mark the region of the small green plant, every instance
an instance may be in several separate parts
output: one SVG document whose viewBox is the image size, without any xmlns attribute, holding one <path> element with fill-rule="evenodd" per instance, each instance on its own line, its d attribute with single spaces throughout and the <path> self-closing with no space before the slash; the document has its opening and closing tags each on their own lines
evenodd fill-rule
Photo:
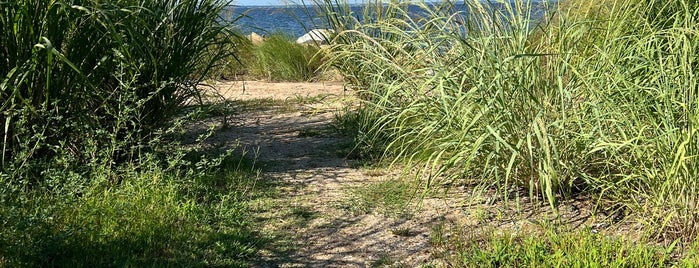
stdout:
<svg viewBox="0 0 699 268">
<path fill-rule="evenodd" d="M 404 237 L 408 237 L 415 236 L 417 233 L 410 228 L 408 227 L 402 227 L 400 228 L 392 229 L 391 232 L 393 235 Z"/>
<path fill-rule="evenodd" d="M 382 182 L 374 183 L 359 187 L 350 191 L 350 198 L 346 201 L 350 210 L 356 213 L 368 213 L 374 211 L 382 213 L 389 216 L 404 217 L 410 217 L 410 209 L 411 203 L 416 197 L 417 188 L 414 184 L 401 180 L 390 180 Z"/>
<path fill-rule="evenodd" d="M 370 267 L 374 268 L 385 267 L 394 267 L 394 264 L 396 264 L 396 260 L 392 257 L 385 253 L 383 253 L 379 255 L 377 259 L 372 262 L 369 266 Z"/>
<path fill-rule="evenodd" d="M 312 219 L 317 216 L 318 213 L 311 208 L 312 207 L 304 206 L 293 206 L 291 209 L 291 214 L 300 219 L 306 222 Z"/>
</svg>

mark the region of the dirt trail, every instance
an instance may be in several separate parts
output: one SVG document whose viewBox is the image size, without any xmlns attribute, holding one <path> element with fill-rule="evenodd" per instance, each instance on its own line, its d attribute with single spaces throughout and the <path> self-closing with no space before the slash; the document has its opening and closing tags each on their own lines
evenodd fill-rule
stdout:
<svg viewBox="0 0 699 268">
<path fill-rule="evenodd" d="M 335 114 L 354 99 L 350 92 L 344 91 L 342 83 L 280 83 L 246 82 L 243 89 L 243 82 L 228 82 L 217 85 L 220 92 L 229 100 L 245 102 L 266 99 L 257 109 L 250 109 L 236 118 L 230 128 L 214 137 L 222 141 L 232 143 L 238 140 L 245 150 L 255 153 L 262 169 L 261 179 L 280 184 L 281 194 L 270 204 L 262 205 L 259 213 L 265 224 L 265 233 L 285 233 L 291 245 L 287 252 L 277 251 L 271 246 L 262 252 L 257 267 L 416 267 L 428 263 L 440 265 L 431 259 L 430 236 L 431 229 L 439 223 L 446 222 L 456 223 L 460 226 L 476 226 L 479 217 L 494 220 L 487 215 L 475 217 L 464 214 L 484 211 L 464 208 L 463 196 L 448 198 L 429 198 L 424 200 L 420 209 L 413 212 L 412 217 L 389 217 L 381 213 L 353 213 L 347 206 L 348 196 L 352 189 L 369 184 L 397 178 L 396 172 L 369 170 L 355 167 L 355 163 L 345 158 L 340 149 L 350 143 L 349 137 L 343 137 L 329 129 Z M 509 221 L 505 224 L 520 230 L 525 230 L 526 221 Z"/>
<path fill-rule="evenodd" d="M 280 83 L 246 82 L 244 91 L 242 82 L 228 82 L 217 85 L 221 93 L 229 100 L 250 101 L 262 99 L 270 100 L 285 100 L 293 106 L 281 105 L 267 109 L 252 110 L 235 119 L 232 127 L 214 138 L 231 141 L 238 139 L 248 152 L 255 152 L 262 168 L 261 179 L 281 182 L 283 195 L 275 202 L 278 206 L 262 213 L 270 231 L 285 231 L 291 234 L 291 242 L 297 246 L 285 255 L 270 251 L 262 253 L 263 259 L 258 262 L 259 267 L 369 267 L 385 264 L 416 266 L 426 262 L 429 257 L 429 235 L 431 223 L 443 216 L 436 213 L 426 213 L 405 219 L 390 218 L 379 213 L 356 215 L 343 206 L 350 190 L 362 185 L 391 178 L 383 172 L 370 172 L 357 168 L 338 151 L 340 147 L 349 143 L 350 139 L 328 130 L 333 118 L 338 111 L 352 99 L 351 93 L 344 91 L 342 83 Z M 409 230 L 398 236 L 395 230 Z"/>
</svg>

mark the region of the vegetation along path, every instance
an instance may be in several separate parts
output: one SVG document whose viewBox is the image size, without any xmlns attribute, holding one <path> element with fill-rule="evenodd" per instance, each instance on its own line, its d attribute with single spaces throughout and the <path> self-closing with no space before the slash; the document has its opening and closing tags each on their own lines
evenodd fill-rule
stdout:
<svg viewBox="0 0 699 268">
<path fill-rule="evenodd" d="M 477 190 L 471 185 L 445 183 L 429 186 L 429 193 L 414 176 L 406 176 L 403 169 L 354 159 L 352 136 L 343 131 L 342 116 L 359 102 L 350 91 L 345 91 L 341 83 L 299 83 L 223 82 L 216 87 L 235 111 L 229 116 L 203 123 L 221 126 L 209 140 L 215 146 L 234 148 L 254 161 L 260 172 L 258 182 L 266 197 L 252 201 L 249 205 L 255 217 L 259 240 L 255 260 L 251 260 L 254 267 L 441 267 L 464 266 L 496 260 L 502 257 L 488 255 L 491 250 L 479 251 L 483 243 L 504 246 L 514 251 L 497 251 L 514 259 L 535 257 L 531 262 L 543 264 L 549 259 L 548 247 L 574 248 L 578 250 L 560 256 L 579 261 L 590 246 L 599 247 L 603 253 L 630 249 L 624 244 L 603 244 L 604 239 L 594 234 L 605 234 L 614 237 L 628 235 L 630 224 L 608 224 L 620 221 L 614 213 L 599 213 L 593 216 L 593 203 L 586 199 L 561 201 L 555 213 L 543 202 L 529 200 L 527 194 L 515 194 L 509 202 L 501 200 L 487 189 Z M 512 245 L 512 237 L 523 237 L 522 252 Z M 480 252 L 466 263 L 461 253 Z M 555 230 L 570 230 L 581 230 L 562 237 Z M 525 238 L 545 236 L 548 242 Z M 662 258 L 649 254 L 650 260 L 662 262 Z M 612 261 L 624 261 L 626 255 L 620 255 Z M 606 260 L 599 256 L 592 259 L 594 263 Z M 646 249 L 630 247 L 641 252 Z"/>
<path fill-rule="evenodd" d="M 429 256 L 429 225 L 444 214 L 426 210 L 419 217 L 406 214 L 409 187 L 392 179 L 387 172 L 379 168 L 363 168 L 355 161 L 345 159 L 351 149 L 351 137 L 344 136 L 333 129 L 333 119 L 342 109 L 354 101 L 339 83 L 281 83 L 245 82 L 245 91 L 242 82 L 232 82 L 218 85 L 222 94 L 243 110 L 230 120 L 231 127 L 213 137 L 216 142 L 226 141 L 240 146 L 249 155 L 254 154 L 261 171 L 260 179 L 279 185 L 279 194 L 270 200 L 261 201 L 256 207 L 264 225 L 264 233 L 274 234 L 277 245 L 269 245 L 256 265 L 263 267 L 363 267 L 384 264 L 416 264 L 426 262 Z M 373 200 L 372 191 L 381 198 L 391 196 L 384 191 L 394 191 L 394 200 Z M 385 208 L 371 214 L 373 203 L 381 203 Z"/>
</svg>

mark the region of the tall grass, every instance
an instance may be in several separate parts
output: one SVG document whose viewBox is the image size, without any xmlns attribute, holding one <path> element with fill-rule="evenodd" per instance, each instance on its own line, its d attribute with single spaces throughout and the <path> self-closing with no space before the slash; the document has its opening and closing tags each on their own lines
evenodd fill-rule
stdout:
<svg viewBox="0 0 699 268">
<path fill-rule="evenodd" d="M 223 49 L 235 37 L 218 16 L 228 2 L 220 0 L 181 1 L 174 0 L 132 1 L 66 0 L 21 0 L 17 1 L 0 1 L 0 126 L 0 266 L 221 266 L 246 267 L 260 244 L 252 228 L 252 218 L 246 204 L 256 193 L 257 179 L 243 160 L 233 161 L 234 157 L 181 149 L 173 134 L 183 131 L 183 122 L 197 117 L 195 104 L 201 101 L 203 82 L 229 55 L 230 51 Z M 188 144 L 189 148 L 201 149 L 201 144 Z"/>
<path fill-rule="evenodd" d="M 322 72 L 320 68 L 323 61 L 323 51 L 319 46 L 298 44 L 293 41 L 291 36 L 280 33 L 274 33 L 255 44 L 247 38 L 235 38 L 231 44 L 226 50 L 236 52 L 228 58 L 228 62 L 221 68 L 215 70 L 219 77 L 226 79 L 244 79 L 251 78 L 274 82 L 290 81 L 295 82 L 311 81 L 319 78 Z"/>
<path fill-rule="evenodd" d="M 208 72 L 227 52 L 219 48 L 227 42 L 227 26 L 218 23 L 219 13 L 227 3 L 220 0 L 190 1 L 161 0 L 155 1 L 51 1 L 23 0 L 0 2 L 0 78 L 0 111 L 2 115 L 2 167 L 6 172 L 14 173 L 26 170 L 26 165 L 37 159 L 50 159 L 58 155 L 69 156 L 72 162 L 85 163 L 95 159 L 118 162 L 134 159 L 158 129 L 168 124 L 184 105 L 199 98 L 198 86 Z"/>
<path fill-rule="evenodd" d="M 494 189 L 505 199 L 514 191 L 524 189 L 555 207 L 558 199 L 584 194 L 600 197 L 600 207 L 624 210 L 641 215 L 651 233 L 664 238 L 694 239 L 699 233 L 697 226 L 697 155 L 699 148 L 697 136 L 697 50 L 699 46 L 698 12 L 693 1 L 680 0 L 665 2 L 647 0 L 589 1 L 568 1 L 559 6 L 517 0 L 508 4 L 467 1 L 461 6 L 446 1 L 434 6 L 422 5 L 418 14 L 410 14 L 405 4 L 370 2 L 363 15 L 350 13 L 346 1 L 316 1 L 330 23 L 340 33 L 333 40 L 327 64 L 337 67 L 356 87 L 366 101 L 363 108 L 376 116 L 372 124 L 360 127 L 367 130 L 364 144 L 384 144 L 384 156 L 389 159 L 422 165 L 430 183 L 440 180 L 474 183 Z"/>
<path fill-rule="evenodd" d="M 321 62 L 322 57 L 317 46 L 296 44 L 290 37 L 282 34 L 273 34 L 267 38 L 260 44 L 252 48 L 253 59 L 249 64 L 250 74 L 256 77 L 261 77 L 269 81 L 307 81 L 316 76 Z"/>
</svg>

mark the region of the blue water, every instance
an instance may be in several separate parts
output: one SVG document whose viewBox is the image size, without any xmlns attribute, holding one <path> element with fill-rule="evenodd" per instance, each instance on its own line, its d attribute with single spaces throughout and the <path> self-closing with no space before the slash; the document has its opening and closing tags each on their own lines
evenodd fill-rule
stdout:
<svg viewBox="0 0 699 268">
<path fill-rule="evenodd" d="M 320 28 L 327 28 L 319 18 L 315 18 L 311 13 L 307 13 L 305 8 L 299 7 L 261 6 L 240 6 L 236 7 L 231 7 L 228 11 L 227 17 L 232 18 L 239 18 L 233 23 L 239 31 L 245 34 L 255 32 L 262 35 L 274 33 L 281 33 L 295 37 L 302 35 L 307 32 L 307 29 Z"/>
<path fill-rule="evenodd" d="M 234 23 L 235 27 L 242 33 L 247 34 L 254 32 L 263 35 L 268 35 L 272 33 L 281 33 L 295 38 L 305 34 L 309 29 L 325 28 L 329 28 L 321 18 L 317 17 L 315 12 L 312 8 L 308 8 L 297 6 L 231 6 L 225 12 L 224 16 L 231 19 L 238 18 Z M 364 7 L 360 5 L 355 5 L 351 7 L 353 13 L 361 16 Z M 409 11 L 414 14 L 420 13 L 420 8 L 417 6 L 410 6 Z M 456 10 L 465 10 L 463 3 L 458 3 L 454 6 Z"/>
</svg>

